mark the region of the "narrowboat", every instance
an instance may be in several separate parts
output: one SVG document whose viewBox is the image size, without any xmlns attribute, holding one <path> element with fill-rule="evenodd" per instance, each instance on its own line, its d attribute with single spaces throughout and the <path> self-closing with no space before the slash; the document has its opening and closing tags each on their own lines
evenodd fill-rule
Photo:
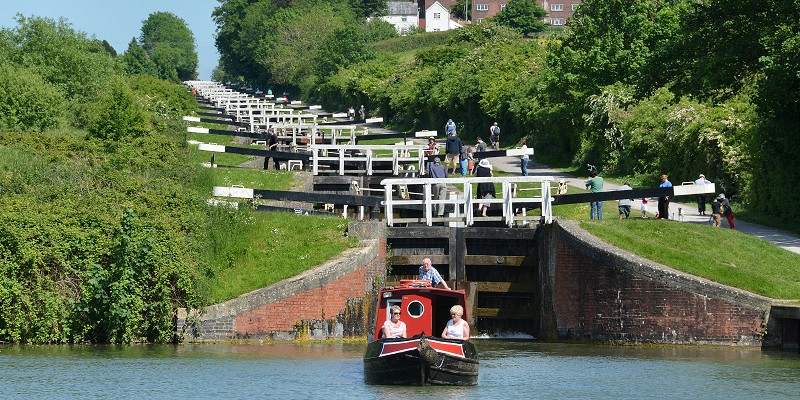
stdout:
<svg viewBox="0 0 800 400">
<path fill-rule="evenodd" d="M 465 290 L 449 290 L 432 287 L 429 280 L 402 280 L 398 286 L 384 288 L 379 292 L 376 318 L 373 334 L 369 336 L 368 343 L 364 357 L 364 379 L 366 384 L 423 385 L 477 385 L 479 363 L 475 346 L 468 340 L 446 339 L 439 336 L 450 319 L 450 308 L 455 305 L 461 305 L 464 309 L 463 319 L 468 320 Z M 401 319 L 406 325 L 407 338 L 386 338 L 382 336 L 384 322 L 390 319 L 391 308 L 396 305 L 401 308 Z"/>
</svg>

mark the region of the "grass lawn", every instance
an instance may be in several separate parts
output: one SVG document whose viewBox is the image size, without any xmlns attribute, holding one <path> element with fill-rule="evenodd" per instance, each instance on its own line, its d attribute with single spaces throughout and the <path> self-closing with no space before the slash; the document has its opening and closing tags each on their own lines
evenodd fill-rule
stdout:
<svg viewBox="0 0 800 400">
<path fill-rule="evenodd" d="M 582 228 L 612 245 L 684 272 L 775 299 L 800 299 L 800 254 L 792 253 L 760 239 L 728 229 L 714 228 L 708 225 L 685 223 L 664 220 L 633 218 L 619 220 L 615 201 L 606 201 L 604 205 L 604 221 L 589 220 L 589 203 L 584 203 L 553 206 L 553 215 L 580 221 Z M 583 189 L 569 187 L 569 193 L 586 193 Z M 536 192 L 520 192 L 520 197 L 527 197 Z M 529 215 L 539 214 L 539 209 L 528 211 Z M 632 210 L 632 215 L 639 216 L 639 210 Z"/>
<path fill-rule="evenodd" d="M 344 236 L 347 226 L 348 220 L 336 217 L 302 216 L 291 213 L 273 212 L 250 212 L 252 219 L 246 232 L 229 237 L 230 245 L 237 247 L 236 256 L 229 260 L 216 260 L 213 267 L 207 274 L 208 294 L 209 304 L 224 301 L 297 275 L 336 256 L 346 249 L 355 246 L 357 242 Z"/>
<path fill-rule="evenodd" d="M 717 282 L 776 299 L 800 299 L 800 275 L 797 270 L 800 265 L 800 255 L 779 248 L 767 242 L 736 231 L 703 225 L 652 219 L 632 219 L 625 220 L 581 221 L 581 227 L 610 244 L 681 271 Z"/>
</svg>

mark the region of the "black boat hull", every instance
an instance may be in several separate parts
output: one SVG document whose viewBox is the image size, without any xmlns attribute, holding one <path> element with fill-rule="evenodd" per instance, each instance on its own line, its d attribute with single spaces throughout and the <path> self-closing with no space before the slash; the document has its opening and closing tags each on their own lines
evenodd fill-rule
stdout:
<svg viewBox="0 0 800 400">
<path fill-rule="evenodd" d="M 479 363 L 474 345 L 467 341 L 424 337 L 408 339 L 381 339 L 368 344 L 364 359 L 364 379 L 367 384 L 403 385 L 447 385 L 466 386 L 477 385 Z"/>
</svg>

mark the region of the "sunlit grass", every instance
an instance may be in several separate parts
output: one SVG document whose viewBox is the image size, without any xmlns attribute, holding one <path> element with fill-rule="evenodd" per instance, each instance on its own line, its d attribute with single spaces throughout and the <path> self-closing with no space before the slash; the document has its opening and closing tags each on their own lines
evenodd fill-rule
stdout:
<svg viewBox="0 0 800 400">
<path fill-rule="evenodd" d="M 607 219 L 602 221 L 581 220 L 581 227 L 608 243 L 638 255 L 690 274 L 772 298 L 785 299 L 800 299 L 800 275 L 797 270 L 800 265 L 800 255 L 779 248 L 767 242 L 736 231 L 711 227 L 707 225 L 684 223 L 666 220 L 633 218 L 626 220 Z"/>
<path fill-rule="evenodd" d="M 217 260 L 209 273 L 208 286 L 208 297 L 211 303 L 224 301 L 254 290 L 265 287 L 293 276 L 333 258 L 346 249 L 356 244 L 353 239 L 349 239 L 344 236 L 347 225 L 347 220 L 335 217 L 302 216 L 291 213 L 273 212 L 249 212 L 247 217 L 252 219 L 244 232 L 233 232 L 220 238 L 221 246 L 229 246 L 239 250 L 229 253 L 234 256 L 227 260 Z"/>
</svg>

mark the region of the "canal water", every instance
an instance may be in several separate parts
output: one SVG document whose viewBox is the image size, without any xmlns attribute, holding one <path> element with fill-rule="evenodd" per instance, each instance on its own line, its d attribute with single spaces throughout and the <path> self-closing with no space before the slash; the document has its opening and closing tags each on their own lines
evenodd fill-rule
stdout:
<svg viewBox="0 0 800 400">
<path fill-rule="evenodd" d="M 149 399 L 421 399 L 425 398 L 454 399 L 794 399 L 800 398 L 800 358 L 796 352 L 763 352 L 757 349 L 726 347 L 605 346 L 601 345 L 548 344 L 531 341 L 476 339 L 481 360 L 479 385 L 474 387 L 404 387 L 363 385 L 362 359 L 365 344 L 304 344 L 274 343 L 259 345 L 207 344 L 116 346 L 0 346 L 0 399 L 62 398 Z"/>
</svg>

